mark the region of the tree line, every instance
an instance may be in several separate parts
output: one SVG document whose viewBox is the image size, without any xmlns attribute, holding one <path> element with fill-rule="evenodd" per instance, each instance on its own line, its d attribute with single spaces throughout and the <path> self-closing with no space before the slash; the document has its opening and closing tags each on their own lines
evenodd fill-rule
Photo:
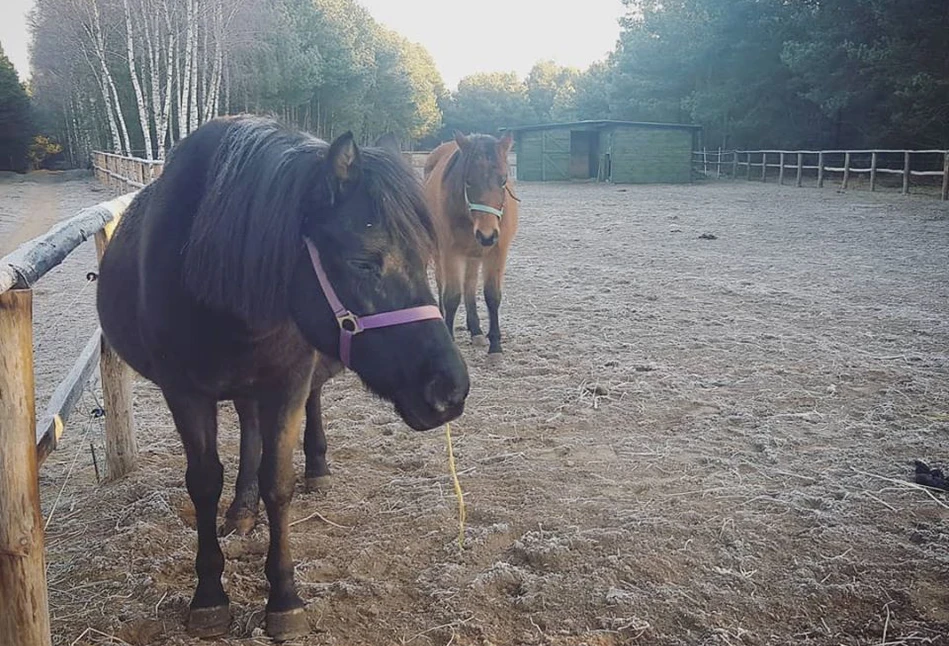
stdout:
<svg viewBox="0 0 949 646">
<path fill-rule="evenodd" d="M 356 0 L 37 0 L 31 16 L 33 73 L 29 88 L 22 88 L 10 63 L 0 52 L 0 167 L 35 165 L 62 146 L 61 156 L 80 166 L 95 148 L 155 158 L 203 122 L 222 113 L 249 112 L 275 115 L 290 124 L 327 139 L 350 128 L 365 142 L 391 131 L 406 145 L 427 149 L 458 131 L 495 133 L 500 127 L 555 121 L 606 119 L 699 123 L 704 126 L 704 144 L 712 148 L 948 147 L 949 139 L 949 2 L 936 0 L 625 0 L 620 37 L 609 56 L 581 71 L 540 60 L 524 79 L 511 72 L 468 75 L 449 93 L 428 51 L 378 24 Z M 31 127 L 15 125 L 26 118 Z"/>
<path fill-rule="evenodd" d="M 626 10 L 618 43 L 607 59 L 580 71 L 545 62 L 537 64 L 523 81 L 510 74 L 480 74 L 463 80 L 445 110 L 445 120 L 483 131 L 535 121 L 567 121 L 577 119 L 610 119 L 701 124 L 706 146 L 714 148 L 948 148 L 949 135 L 949 2 L 942 0 L 636 0 L 622 0 Z"/>
</svg>

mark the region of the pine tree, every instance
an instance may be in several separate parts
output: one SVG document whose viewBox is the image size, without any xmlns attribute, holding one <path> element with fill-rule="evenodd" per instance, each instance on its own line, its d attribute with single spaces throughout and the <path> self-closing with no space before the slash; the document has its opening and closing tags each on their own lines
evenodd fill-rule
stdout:
<svg viewBox="0 0 949 646">
<path fill-rule="evenodd" d="M 31 108 L 28 94 L 19 80 L 16 70 L 0 45 L 0 170 L 26 171 L 29 166 L 28 154 L 32 131 Z"/>
</svg>

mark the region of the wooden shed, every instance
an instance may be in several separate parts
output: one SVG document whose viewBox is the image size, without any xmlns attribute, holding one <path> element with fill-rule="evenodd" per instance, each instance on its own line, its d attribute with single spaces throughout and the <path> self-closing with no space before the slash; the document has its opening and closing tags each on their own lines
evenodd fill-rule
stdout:
<svg viewBox="0 0 949 646">
<path fill-rule="evenodd" d="M 701 130 L 699 125 L 603 120 L 592 120 L 503 128 L 514 134 L 517 159 L 517 179 L 524 181 L 562 181 L 588 179 L 618 183 L 687 183 L 691 181 L 691 157 Z"/>
</svg>

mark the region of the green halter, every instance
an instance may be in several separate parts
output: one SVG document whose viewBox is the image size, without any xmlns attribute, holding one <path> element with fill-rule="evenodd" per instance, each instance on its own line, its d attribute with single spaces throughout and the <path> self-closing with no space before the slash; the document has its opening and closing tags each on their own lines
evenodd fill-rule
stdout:
<svg viewBox="0 0 949 646">
<path fill-rule="evenodd" d="M 471 203 L 468 197 L 467 188 L 467 184 L 464 189 L 464 196 L 467 208 L 471 211 L 479 211 L 495 215 L 499 220 L 502 219 L 503 213 L 503 208 L 500 210 L 487 205 L 476 203 Z"/>
</svg>

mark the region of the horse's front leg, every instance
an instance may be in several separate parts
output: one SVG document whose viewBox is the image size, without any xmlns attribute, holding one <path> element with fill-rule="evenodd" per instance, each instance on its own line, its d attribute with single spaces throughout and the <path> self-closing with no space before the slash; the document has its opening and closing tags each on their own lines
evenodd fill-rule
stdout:
<svg viewBox="0 0 949 646">
<path fill-rule="evenodd" d="M 330 486 L 331 474 L 326 460 L 327 442 L 323 425 L 321 405 L 322 388 L 325 382 L 320 375 L 314 375 L 310 393 L 305 405 L 306 419 L 304 431 L 305 473 L 306 491 L 325 491 Z"/>
<path fill-rule="evenodd" d="M 498 247 L 486 259 L 484 265 L 484 294 L 489 316 L 489 330 L 487 335 L 489 344 L 489 353 L 502 353 L 501 342 L 501 335 L 499 321 L 499 309 L 502 298 L 502 291 L 501 287 L 503 278 L 506 255 L 506 250 Z"/>
<path fill-rule="evenodd" d="M 294 567 L 289 544 L 289 514 L 295 481 L 295 475 L 292 459 L 299 437 L 305 402 L 310 390 L 310 374 L 292 384 L 283 384 L 259 398 L 263 446 L 259 477 L 260 491 L 268 514 L 270 533 L 270 544 L 265 569 L 270 588 L 266 612 L 267 634 L 277 641 L 284 641 L 306 634 L 308 629 L 303 602 L 296 591 L 294 579 Z"/>
<path fill-rule="evenodd" d="M 476 345 L 482 345 L 484 342 L 484 334 L 481 327 L 477 309 L 477 285 L 481 263 L 481 258 L 469 258 L 466 260 L 464 280 L 464 299 L 466 310 L 466 322 L 472 341 Z"/>
<path fill-rule="evenodd" d="M 441 302 L 445 321 L 452 339 L 454 339 L 454 320 L 461 301 L 461 291 L 460 260 L 457 255 L 450 251 L 446 255 L 442 270 L 442 295 Z"/>
<path fill-rule="evenodd" d="M 190 606 L 188 630 L 192 635 L 204 638 L 226 634 L 230 622 L 229 600 L 224 590 L 221 579 L 224 567 L 224 557 L 218 542 L 216 522 L 218 504 L 223 487 L 223 467 L 218 457 L 217 444 L 217 408 L 214 400 L 188 393 L 163 392 L 183 443 L 187 458 L 186 485 L 195 509 L 198 538 L 198 545 L 195 565 L 198 581 Z"/>
<path fill-rule="evenodd" d="M 221 535 L 225 536 L 233 532 L 245 536 L 255 525 L 259 510 L 259 501 L 258 472 L 261 460 L 262 445 L 258 404 L 253 399 L 235 399 L 234 403 L 240 422 L 240 453 L 239 468 L 235 488 L 235 496 L 225 515 L 225 521 L 221 528 Z"/>
</svg>

